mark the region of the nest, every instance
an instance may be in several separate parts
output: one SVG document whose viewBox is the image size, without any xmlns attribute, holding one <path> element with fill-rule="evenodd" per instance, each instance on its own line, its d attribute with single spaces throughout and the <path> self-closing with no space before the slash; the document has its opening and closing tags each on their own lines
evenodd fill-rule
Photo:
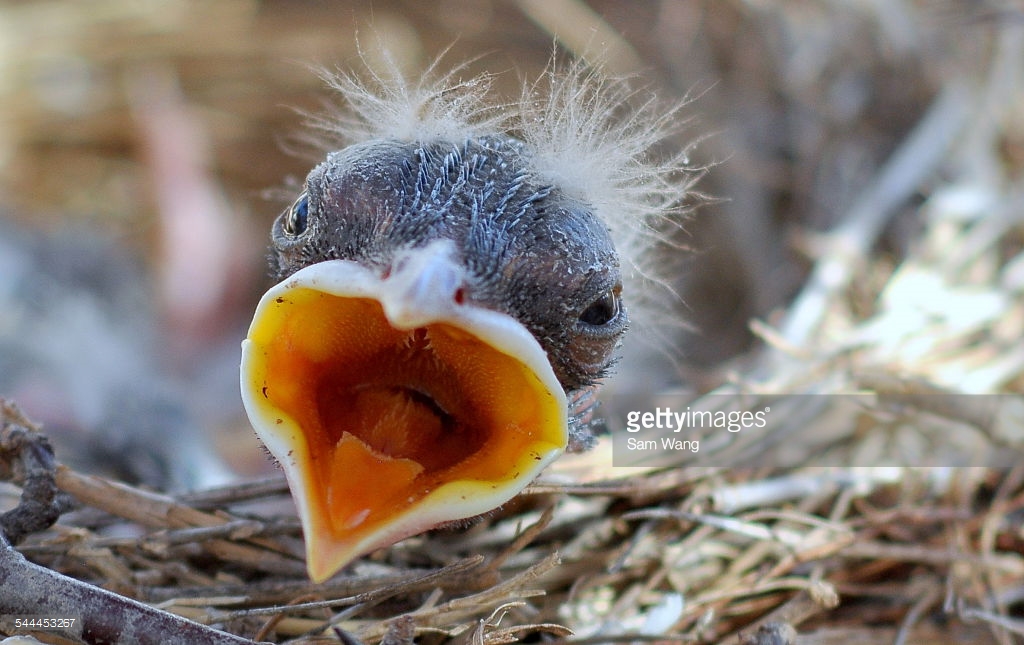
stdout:
<svg viewBox="0 0 1024 645">
<path fill-rule="evenodd" d="M 6 469 L 26 488 L 23 505 L 35 499 L 29 484 L 48 472 L 54 484 L 37 508 L 72 497 L 76 508 L 48 530 L 29 534 L 17 551 L 39 564 L 120 595 L 85 594 L 75 611 L 85 622 L 138 609 L 120 607 L 122 595 L 152 607 L 136 619 L 147 633 L 175 633 L 170 613 L 256 641 L 299 643 L 360 642 L 500 642 L 557 638 L 575 642 L 658 641 L 739 643 L 828 642 L 1009 642 L 1023 631 L 1018 609 L 1024 568 L 1021 516 L 1024 493 L 1024 463 L 1017 458 L 997 469 L 1000 456 L 1019 455 L 1024 425 L 1019 396 L 956 396 L 967 388 L 1019 387 L 1024 361 L 1018 344 L 1024 322 L 1020 246 L 944 210 L 952 194 L 930 200 L 925 242 L 899 266 L 888 270 L 871 317 L 855 317 L 845 306 L 850 286 L 834 292 L 811 285 L 790 311 L 816 317 L 813 350 L 793 351 L 777 328 L 757 326 L 769 345 L 758 366 L 770 377 L 754 385 L 740 380 L 697 399 L 666 392 L 659 405 L 758 409 L 766 391 L 814 392 L 771 402 L 798 434 L 708 432 L 700 456 L 661 452 L 657 466 L 615 468 L 610 439 L 593 452 L 564 458 L 513 503 L 468 528 L 431 532 L 372 555 L 323 585 L 311 585 L 305 577 L 300 530 L 291 510 L 280 511 L 288 490 L 282 478 L 171 497 L 57 466 L 34 470 L 19 461 L 29 437 L 42 437 L 10 406 L 4 412 Z M 23 585 L 67 584 L 38 569 Z M 819 264 L 846 267 L 840 254 L 828 253 Z M 931 240 L 972 254 L 938 253 Z M 247 642 L 192 635 L 187 642 Z M 732 467 L 707 467 L 718 460 Z"/>
<path fill-rule="evenodd" d="M 502 643 L 520 641 L 758 643 L 1012 643 L 1024 638 L 1024 398 L 1024 239 L 1022 219 L 1024 47 L 1010 7 L 900 2 L 841 9 L 831 3 L 722 2 L 703 19 L 709 56 L 746 41 L 711 73 L 764 110 L 761 117 L 833 101 L 789 142 L 745 140 L 732 168 L 758 175 L 762 192 L 743 224 L 757 233 L 780 221 L 829 232 L 785 238 L 802 253 L 800 262 L 751 246 L 780 236 L 735 234 L 730 241 L 748 281 L 727 286 L 742 297 L 753 339 L 723 341 L 697 392 L 667 389 L 648 399 L 644 409 L 770 410 L 783 421 L 732 433 L 716 428 L 695 436 L 700 451 L 662 449 L 625 469 L 621 424 L 590 453 L 564 457 L 514 501 L 470 525 L 432 531 L 363 558 L 323 585 L 310 585 L 302 558 L 302 539 L 283 477 L 175 496 L 76 471 L 54 461 L 42 434 L 10 403 L 1 411 L 0 472 L 16 505 L 0 518 L 7 539 L 0 550 L 1 605 L 6 613 L 73 617 L 92 634 L 86 642 L 279 643 Z M 860 73 L 887 87 L 904 82 L 908 91 L 879 112 L 842 98 L 854 85 L 815 83 L 832 75 L 854 83 Z M 865 32 L 884 47 L 861 53 L 848 78 L 838 72 L 845 47 Z M 764 28 L 762 45 L 784 36 L 805 49 L 760 49 L 737 35 L 752 26 Z M 948 24 L 989 36 L 985 47 L 937 51 L 960 33 Z M 787 294 L 772 300 L 764 266 L 774 258 Z M 771 148 L 793 165 L 755 167 L 753 154 Z M 836 111 L 851 109 L 863 129 L 837 134 Z M 574 42 L 529 2 L 530 19 L 568 43 Z M 767 59 L 783 70 L 772 87 L 754 70 Z M 61 631 L 28 631 L 46 643 L 81 642 Z M 682 19 L 668 4 L 650 3 L 667 23 Z M 837 151 L 864 156 L 829 166 L 822 160 Z M 829 198 L 838 204 L 827 222 L 813 216 Z M 907 26 L 919 19 L 934 29 L 923 34 Z M 708 192 L 732 196 L 727 180 Z M 691 310 L 715 300 L 689 296 Z"/>
</svg>

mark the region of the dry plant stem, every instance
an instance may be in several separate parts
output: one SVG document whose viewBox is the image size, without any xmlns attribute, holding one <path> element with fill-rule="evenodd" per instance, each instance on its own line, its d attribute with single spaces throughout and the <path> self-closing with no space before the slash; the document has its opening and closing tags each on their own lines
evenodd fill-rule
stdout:
<svg viewBox="0 0 1024 645">
<path fill-rule="evenodd" d="M 264 499 L 275 495 L 282 496 L 290 495 L 286 479 L 282 473 L 258 480 L 242 482 L 238 484 L 182 494 L 176 497 L 178 502 L 200 510 L 215 508 L 222 508 L 235 504 L 257 499 Z"/>
<path fill-rule="evenodd" d="M 555 505 L 551 505 L 546 508 L 537 522 L 525 528 L 519 536 L 505 549 L 500 553 L 496 555 L 488 565 L 487 570 L 492 574 L 496 573 L 508 558 L 520 551 L 528 545 L 550 524 L 554 514 Z"/>
<path fill-rule="evenodd" d="M 550 34 L 576 55 L 599 65 L 607 65 L 617 74 L 633 74 L 646 66 L 630 44 L 595 11 L 579 0 L 524 0 L 518 4 L 520 9 L 531 20 Z"/>
<path fill-rule="evenodd" d="M 124 547 L 129 548 L 143 545 L 147 547 L 162 548 L 192 544 L 208 540 L 221 538 L 235 541 L 244 540 L 256 535 L 265 536 L 281 533 L 297 533 L 300 529 L 291 522 L 263 522 L 255 520 L 235 520 L 219 526 L 201 527 L 158 531 L 141 537 L 101 537 L 89 540 L 90 548 L 111 548 Z M 66 545 L 58 544 L 20 545 L 19 550 L 28 555 L 44 554 L 57 555 L 66 552 Z"/>
<path fill-rule="evenodd" d="M 961 614 L 966 618 L 982 620 L 993 626 L 1001 628 L 1020 636 L 1024 636 L 1024 621 L 1015 619 L 992 612 L 975 609 L 964 609 Z"/>
<path fill-rule="evenodd" d="M 4 590 L 0 597 L 0 615 L 42 615 L 80 618 L 82 640 L 86 643 L 122 644 L 201 645 L 253 645 L 253 641 L 224 633 L 60 574 L 29 562 L 3 539 L 0 543 L 0 587 Z"/>
<path fill-rule="evenodd" d="M 403 592 L 407 593 L 420 589 L 432 588 L 450 576 L 457 575 L 477 568 L 483 561 L 483 556 L 476 556 L 458 562 L 442 569 L 428 573 L 418 578 L 400 584 L 390 585 L 383 585 L 377 589 L 350 597 L 306 602 L 293 602 L 286 605 L 231 612 L 218 617 L 226 620 L 230 620 L 252 616 L 304 611 L 314 609 L 378 602 Z"/>
<path fill-rule="evenodd" d="M 943 567 L 961 563 L 1018 578 L 1024 577 L 1024 560 L 1015 554 L 977 554 L 951 551 L 947 548 L 933 548 L 917 545 L 886 544 L 862 538 L 844 546 L 838 553 L 842 557 L 868 560 L 876 562 L 887 561 L 902 563 L 916 563 L 926 565 Z"/>
<path fill-rule="evenodd" d="M 440 586 L 450 589 L 466 589 L 479 582 L 480 577 L 475 567 L 482 561 L 482 556 L 474 556 L 435 571 L 414 569 L 392 574 L 375 576 L 371 579 L 357 577 L 332 579 L 320 585 L 314 586 L 304 577 L 293 579 L 264 581 L 248 584 L 235 584 L 206 587 L 176 587 L 147 589 L 145 594 L 148 601 L 179 605 L 199 599 L 205 605 L 250 604 L 260 606 L 283 606 L 291 604 L 295 597 L 313 590 L 322 598 L 362 598 L 366 594 L 389 589 L 397 589 L 404 593 L 413 593 L 421 590 L 425 585 Z"/>
<path fill-rule="evenodd" d="M 257 633 L 255 637 L 257 639 L 265 637 L 273 631 L 279 623 L 286 619 L 286 616 L 282 613 L 278 613 L 271 616 L 264 624 Z M 310 594 L 310 595 L 300 597 L 295 599 L 296 604 L 304 602 L 310 599 L 315 599 L 314 595 Z"/>
<path fill-rule="evenodd" d="M 788 601 L 764 617 L 754 626 L 745 627 L 741 632 L 723 641 L 720 645 L 744 645 L 751 642 L 748 635 L 754 630 L 773 625 L 785 625 L 794 626 L 802 623 L 823 611 L 837 607 L 839 600 L 835 595 L 822 594 L 816 594 L 809 590 L 802 590 Z"/>
<path fill-rule="evenodd" d="M 60 574 L 30 562 L 11 545 L 29 533 L 47 528 L 59 517 L 62 510 L 55 473 L 63 468 L 55 464 L 52 450 L 45 438 L 14 406 L 3 402 L 0 414 L 4 427 L 0 433 L 4 473 L 23 485 L 22 500 L 18 507 L 0 516 L 0 590 L 0 616 L 35 615 L 80 618 L 80 631 L 74 631 L 87 643 L 187 643 L 220 645 L 252 643 L 248 640 L 220 632 Z"/>
<path fill-rule="evenodd" d="M 1020 406 L 1020 396 L 1002 395 L 967 397 L 946 387 L 941 387 L 922 379 L 896 376 L 879 372 L 862 374 L 858 379 L 859 383 L 877 392 L 881 403 L 906 406 L 938 416 L 957 420 L 970 425 L 997 442 L 1006 442 L 1005 438 L 998 435 L 999 422 L 1001 418 L 1014 418 Z"/>
<path fill-rule="evenodd" d="M 792 307 L 781 330 L 782 338 L 796 346 L 801 346 L 815 334 L 833 298 L 848 286 L 886 223 L 900 204 L 904 202 L 937 167 L 954 139 L 964 127 L 972 105 L 970 94 L 960 84 L 950 84 L 942 91 L 925 116 L 883 167 L 874 183 L 844 217 L 839 227 L 830 234 L 828 243 L 815 268 Z"/>
<path fill-rule="evenodd" d="M 450 600 L 440 605 L 428 605 L 404 615 L 412 618 L 416 623 L 418 630 L 443 627 L 446 622 L 452 622 L 474 616 L 484 607 L 493 606 L 511 598 L 518 600 L 544 594 L 543 589 L 532 589 L 528 587 L 559 564 L 558 555 L 550 555 L 532 566 L 511 578 L 479 593 Z M 362 630 L 351 630 L 364 641 L 373 641 L 384 637 L 387 629 L 379 623 Z"/>
<path fill-rule="evenodd" d="M 179 529 L 183 528 L 220 526 L 231 522 L 231 517 L 209 514 L 181 504 L 166 496 L 143 491 L 98 477 L 79 474 L 61 465 L 56 472 L 57 484 L 60 488 L 85 504 L 149 527 Z M 249 541 L 254 544 L 240 544 L 221 539 L 210 540 L 204 545 L 208 551 L 225 560 L 246 564 L 264 572 L 296 576 L 304 576 L 305 569 L 303 563 L 277 551 L 281 549 L 271 541 L 256 538 Z"/>
<path fill-rule="evenodd" d="M 941 591 L 935 587 L 926 592 L 924 596 L 920 598 L 906 615 L 894 641 L 894 645 L 905 645 L 912 632 L 913 628 L 921 619 L 925 613 L 941 600 Z"/>
</svg>

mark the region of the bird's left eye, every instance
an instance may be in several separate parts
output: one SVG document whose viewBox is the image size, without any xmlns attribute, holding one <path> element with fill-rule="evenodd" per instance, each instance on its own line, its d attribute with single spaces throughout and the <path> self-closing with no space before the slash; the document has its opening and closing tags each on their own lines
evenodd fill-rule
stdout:
<svg viewBox="0 0 1024 645">
<path fill-rule="evenodd" d="M 607 324 L 616 318 L 620 311 L 619 296 L 617 290 L 612 290 L 608 291 L 594 301 L 580 314 L 579 318 L 580 322 L 593 326 L 602 326 Z"/>
<path fill-rule="evenodd" d="M 308 195 L 304 191 L 291 206 L 284 222 L 284 228 L 285 232 L 292 236 L 296 236 L 302 234 L 306 229 L 308 225 Z"/>
</svg>

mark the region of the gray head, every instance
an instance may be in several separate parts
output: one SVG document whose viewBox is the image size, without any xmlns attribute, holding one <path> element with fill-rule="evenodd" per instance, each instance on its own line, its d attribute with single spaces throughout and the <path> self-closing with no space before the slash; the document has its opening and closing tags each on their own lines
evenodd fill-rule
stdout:
<svg viewBox="0 0 1024 645">
<path fill-rule="evenodd" d="M 390 273 L 396 260 L 437 240 L 451 240 L 460 273 L 459 298 L 466 303 L 506 313 L 522 323 L 543 347 L 562 386 L 567 392 L 590 386 L 607 373 L 615 346 L 626 329 L 627 315 L 620 301 L 622 286 L 619 259 L 606 227 L 589 206 L 539 176 L 523 143 L 506 135 L 493 135 L 453 142 L 411 143 L 383 140 L 360 143 L 331 154 L 307 176 L 305 191 L 275 221 L 272 232 L 274 270 L 279 280 L 312 263 L 338 259 L 355 261 L 382 275 Z"/>
</svg>

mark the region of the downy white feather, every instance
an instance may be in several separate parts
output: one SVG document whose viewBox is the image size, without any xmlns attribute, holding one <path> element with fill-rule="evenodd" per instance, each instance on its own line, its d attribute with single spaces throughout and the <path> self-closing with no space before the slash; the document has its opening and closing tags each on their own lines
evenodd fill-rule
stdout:
<svg viewBox="0 0 1024 645">
<path fill-rule="evenodd" d="M 687 123 L 680 113 L 690 99 L 665 107 L 651 94 L 640 93 L 627 79 L 612 78 L 580 61 L 563 66 L 552 62 L 537 81 L 525 84 L 519 100 L 503 101 L 495 98 L 490 74 L 463 79 L 466 66 L 460 64 L 447 73 L 439 73 L 443 53 L 423 74 L 413 80 L 403 75 L 391 58 L 385 73 L 369 70 L 365 77 L 344 71 L 320 73 L 340 99 L 340 106 L 326 115 L 311 116 L 308 123 L 329 140 L 318 145 L 331 149 L 376 139 L 429 142 L 448 141 L 456 143 L 488 134 L 505 134 L 523 140 L 533 156 L 535 173 L 567 194 L 589 204 L 608 227 L 622 260 L 625 296 L 634 325 L 663 341 L 659 332 L 678 300 L 671 286 L 670 264 L 656 249 L 670 243 L 666 234 L 682 224 L 691 187 L 705 169 L 689 165 L 689 153 L 696 142 L 670 155 L 662 152 Z"/>
</svg>

